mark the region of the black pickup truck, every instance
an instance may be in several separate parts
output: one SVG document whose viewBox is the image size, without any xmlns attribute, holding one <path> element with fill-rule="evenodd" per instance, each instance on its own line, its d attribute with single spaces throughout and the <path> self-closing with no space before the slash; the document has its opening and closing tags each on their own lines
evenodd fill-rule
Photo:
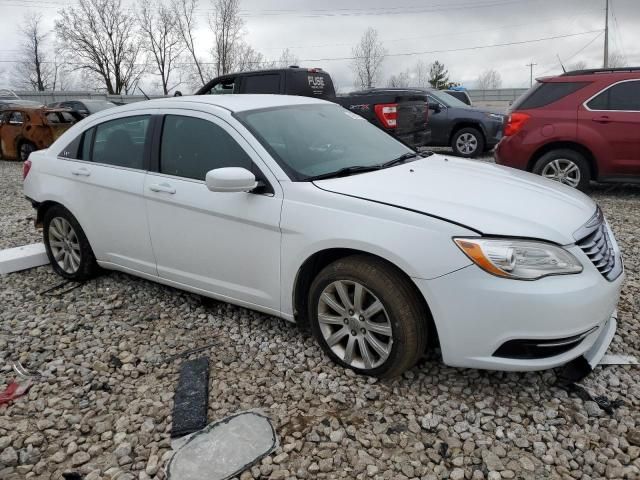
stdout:
<svg viewBox="0 0 640 480">
<path fill-rule="evenodd" d="M 375 125 L 411 147 L 416 148 L 426 145 L 430 139 L 430 131 L 427 126 L 428 112 L 427 95 L 421 92 L 413 91 L 395 91 L 373 89 L 341 95 L 336 95 L 332 79 L 328 73 L 318 68 L 309 68 L 290 67 L 286 68 L 228 74 L 212 80 L 195 93 L 196 95 L 215 94 L 269 94 L 298 95 L 319 98 L 336 103 L 362 116 Z"/>
</svg>

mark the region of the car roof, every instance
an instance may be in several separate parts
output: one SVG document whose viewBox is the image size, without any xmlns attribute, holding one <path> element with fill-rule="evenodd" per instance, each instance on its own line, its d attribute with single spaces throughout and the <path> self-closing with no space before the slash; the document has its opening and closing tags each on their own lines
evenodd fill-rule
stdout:
<svg viewBox="0 0 640 480">
<path fill-rule="evenodd" d="M 585 82 L 597 80 L 609 81 L 633 79 L 640 79 L 640 67 L 626 67 L 622 68 L 612 68 L 590 69 L 569 71 L 559 75 L 543 77 L 536 80 L 540 82 Z"/>
<path fill-rule="evenodd" d="M 238 112 L 268 108 L 298 105 L 323 104 L 335 105 L 334 103 L 309 97 L 299 96 L 256 94 L 224 94 L 220 95 L 203 95 L 181 96 L 168 98 L 156 99 L 132 103 L 118 107 L 118 112 L 135 111 L 140 109 L 173 107 L 178 108 L 198 104 L 219 107 L 232 112 Z M 108 112 L 112 114 L 114 110 L 105 110 L 104 112 Z M 96 115 L 102 114 L 102 112 L 98 112 Z"/>
</svg>

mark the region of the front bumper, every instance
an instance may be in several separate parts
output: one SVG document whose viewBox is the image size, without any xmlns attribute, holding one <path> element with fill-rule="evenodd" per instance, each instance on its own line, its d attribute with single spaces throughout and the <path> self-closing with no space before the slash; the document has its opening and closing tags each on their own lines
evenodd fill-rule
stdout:
<svg viewBox="0 0 640 480">
<path fill-rule="evenodd" d="M 520 281 L 495 277 L 472 265 L 433 280 L 414 279 L 429 305 L 437 328 L 444 363 L 451 366 L 514 371 L 543 370 L 563 365 L 583 354 L 590 363 L 599 361 L 612 339 L 616 328 L 616 308 L 625 273 L 610 283 L 595 268 L 578 247 L 568 248 L 585 266 L 581 274 L 546 277 L 535 281 Z M 505 358 L 495 354 L 502 344 L 520 339 L 538 340 L 542 343 L 582 335 L 592 329 L 576 346 L 559 354 L 540 358 Z"/>
</svg>

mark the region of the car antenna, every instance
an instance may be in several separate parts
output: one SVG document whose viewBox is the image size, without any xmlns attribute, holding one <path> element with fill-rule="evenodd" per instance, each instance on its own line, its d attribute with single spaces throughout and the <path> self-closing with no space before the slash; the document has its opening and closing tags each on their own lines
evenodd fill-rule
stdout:
<svg viewBox="0 0 640 480">
<path fill-rule="evenodd" d="M 140 91 L 141 91 L 144 96 L 145 96 L 146 100 L 150 100 L 150 98 L 142 89 L 138 84 L 137 87 Z"/>
<path fill-rule="evenodd" d="M 559 56 L 559 54 L 557 54 L 557 57 L 562 68 L 564 74 L 565 72 L 566 74 L 566 70 Z"/>
</svg>

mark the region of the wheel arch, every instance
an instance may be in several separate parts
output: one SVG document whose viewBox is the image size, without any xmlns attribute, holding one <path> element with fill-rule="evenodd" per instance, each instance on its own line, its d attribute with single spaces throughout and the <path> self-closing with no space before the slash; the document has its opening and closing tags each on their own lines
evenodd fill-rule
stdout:
<svg viewBox="0 0 640 480">
<path fill-rule="evenodd" d="M 41 229 L 44 225 L 44 218 L 48 210 L 52 207 L 56 205 L 62 206 L 68 210 L 68 208 L 62 204 L 58 202 L 50 200 L 47 200 L 37 204 L 36 209 L 36 215 L 35 226 Z"/>
<path fill-rule="evenodd" d="M 472 128 L 476 129 L 480 132 L 483 137 L 483 141 L 486 145 L 486 140 L 487 136 L 482 123 L 476 120 L 464 119 L 456 122 L 453 126 L 449 135 L 448 141 L 448 145 L 450 145 L 456 133 L 462 129 L 467 128 Z"/>
<path fill-rule="evenodd" d="M 429 335 L 429 347 L 439 347 L 437 330 L 431 310 L 423 294 L 408 274 L 394 263 L 383 257 L 363 250 L 350 248 L 327 248 L 316 252 L 308 257 L 298 269 L 295 279 L 292 292 L 293 312 L 296 323 L 303 331 L 310 332 L 310 326 L 306 305 L 309 289 L 314 279 L 323 268 L 337 260 L 355 255 L 363 255 L 371 257 L 383 262 L 406 279 L 422 302 L 425 309 L 428 313 L 427 319 Z"/>
<path fill-rule="evenodd" d="M 597 163 L 594 155 L 588 148 L 581 144 L 573 141 L 554 141 L 542 146 L 535 151 L 531 157 L 527 165 L 527 171 L 532 172 L 537 161 L 544 155 L 554 150 L 566 149 L 575 151 L 585 157 L 589 165 L 592 179 L 597 179 L 598 173 Z"/>
</svg>

